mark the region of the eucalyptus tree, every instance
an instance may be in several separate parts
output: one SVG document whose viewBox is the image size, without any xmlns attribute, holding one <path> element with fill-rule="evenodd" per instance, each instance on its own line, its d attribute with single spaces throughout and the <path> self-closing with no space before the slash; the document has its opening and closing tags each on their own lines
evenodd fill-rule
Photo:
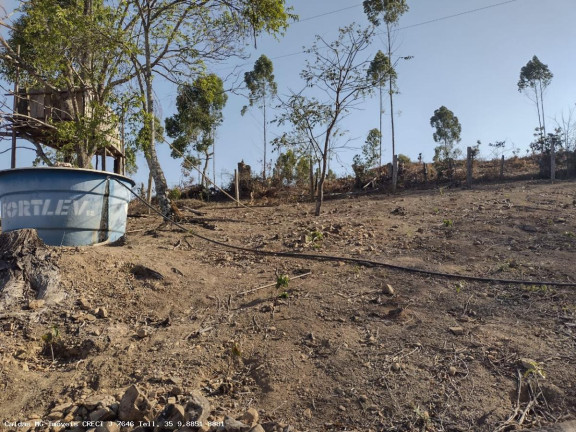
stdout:
<svg viewBox="0 0 576 432">
<path fill-rule="evenodd" d="M 444 106 L 442 106 L 434 111 L 434 115 L 430 119 L 430 125 L 436 129 L 433 135 L 434 141 L 440 145 L 435 148 L 435 153 L 434 160 L 443 170 L 446 163 L 451 179 L 453 175 L 454 166 L 454 159 L 460 154 L 460 150 L 455 148 L 455 145 L 461 141 L 461 133 L 462 129 L 458 117 L 455 116 L 453 112 Z"/>
<path fill-rule="evenodd" d="M 342 133 L 338 126 L 341 120 L 348 115 L 373 88 L 366 75 L 366 70 L 369 60 L 361 55 L 369 48 L 374 32 L 374 28 L 363 29 L 354 24 L 340 29 L 338 38 L 330 43 L 320 36 L 316 36 L 316 40 L 310 48 L 304 51 L 311 56 L 300 75 L 305 82 L 305 89 L 297 94 L 293 94 L 285 104 L 285 112 L 278 118 L 279 124 L 288 123 L 293 124 L 293 132 L 285 137 L 284 142 L 309 146 L 320 158 L 320 174 L 317 186 L 315 216 L 320 215 L 324 194 L 324 184 L 328 170 L 328 159 L 336 140 Z M 317 97 L 304 95 L 312 88 L 325 95 L 325 99 L 320 101 Z"/>
<path fill-rule="evenodd" d="M 550 71 L 547 65 L 542 63 L 537 56 L 534 56 L 526 65 L 521 68 L 520 77 L 517 85 L 519 92 L 524 92 L 536 105 L 541 139 L 544 140 L 546 136 L 546 131 L 545 116 L 543 100 L 544 92 L 551 82 L 553 75 Z"/>
<path fill-rule="evenodd" d="M 383 103 L 383 87 L 392 80 L 392 86 L 395 87 L 395 82 L 397 77 L 396 72 L 391 64 L 390 57 L 386 55 L 379 50 L 370 64 L 368 71 L 368 76 L 373 85 L 377 86 L 379 90 L 379 154 L 378 156 L 379 164 L 382 165 L 382 125 Z"/>
<path fill-rule="evenodd" d="M 184 157 L 184 163 L 188 164 L 192 160 L 191 153 L 193 151 L 203 154 L 204 164 L 202 171 L 202 183 L 205 188 L 209 186 L 206 173 L 210 158 L 214 156 L 214 137 L 216 128 L 222 123 L 223 119 L 222 111 L 227 101 L 227 96 L 225 92 L 222 80 L 214 74 L 197 77 L 193 83 L 180 86 L 176 101 L 177 113 L 166 119 L 166 128 L 168 136 L 174 139 L 172 143 L 172 156 L 176 158 Z"/>
<path fill-rule="evenodd" d="M 257 105 L 263 110 L 263 142 L 264 152 L 262 177 L 266 180 L 267 142 L 267 101 L 277 95 L 277 85 L 274 79 L 273 68 L 273 62 L 264 55 L 261 55 L 255 63 L 253 70 L 245 73 L 244 80 L 249 92 L 249 106 Z M 249 107 L 248 106 L 244 106 L 241 112 L 243 116 Z"/>
<path fill-rule="evenodd" d="M 378 26 L 383 22 L 386 28 L 386 54 L 392 67 L 395 67 L 395 62 L 391 60 L 393 56 L 395 48 L 394 38 L 397 25 L 400 17 L 410 9 L 406 0 L 363 0 L 364 11 L 372 25 Z M 395 136 L 394 119 L 393 96 L 396 91 L 395 81 L 397 77 L 396 74 L 388 73 L 388 88 L 390 107 L 391 135 L 392 141 L 392 154 L 395 155 Z M 408 59 L 412 57 L 402 57 Z"/>
</svg>

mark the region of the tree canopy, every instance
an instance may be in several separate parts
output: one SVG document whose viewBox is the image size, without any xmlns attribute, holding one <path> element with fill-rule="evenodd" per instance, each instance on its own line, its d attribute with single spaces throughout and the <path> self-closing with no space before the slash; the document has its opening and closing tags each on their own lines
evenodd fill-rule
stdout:
<svg viewBox="0 0 576 432">
<path fill-rule="evenodd" d="M 382 19 L 387 23 L 396 23 L 402 15 L 408 11 L 409 7 L 406 0 L 364 0 L 363 5 L 365 13 L 372 24 L 376 26 L 380 25 Z"/>
<path fill-rule="evenodd" d="M 213 157 L 214 131 L 216 127 L 222 123 L 223 119 L 222 111 L 227 101 L 227 94 L 225 93 L 222 80 L 216 74 L 211 74 L 198 77 L 193 83 L 180 86 L 176 101 L 177 113 L 166 119 L 166 129 L 169 137 L 174 138 L 172 156 L 176 158 L 184 157 L 184 164 L 188 165 L 189 161 L 193 160 L 192 151 L 198 152 L 204 156 L 203 180 L 206 184 L 206 172 L 209 159 Z"/>
<path fill-rule="evenodd" d="M 119 118 L 112 112 L 118 104 L 116 91 L 117 86 L 129 80 L 129 71 L 127 47 L 129 43 L 124 29 L 120 23 L 119 11 L 104 0 L 67 1 L 63 0 L 38 0 L 33 2 L 22 2 L 19 16 L 11 27 L 8 40 L 0 37 L 0 75 L 11 81 L 16 80 L 16 69 L 19 69 L 19 83 L 21 87 L 51 91 L 54 97 L 61 98 L 63 106 L 54 111 L 54 116 L 69 119 L 64 121 L 44 123 L 39 119 L 35 119 L 35 127 L 42 127 L 51 133 L 46 139 L 59 141 L 63 152 L 69 154 L 73 152 L 76 156 L 73 162 L 80 167 L 88 167 L 92 157 L 99 148 L 106 147 L 117 133 Z M 38 154 L 43 156 L 43 149 L 36 137 L 23 135 L 36 145 Z M 69 96 L 80 94 L 82 98 Z"/>
<path fill-rule="evenodd" d="M 436 130 L 433 134 L 434 141 L 445 145 L 460 142 L 461 127 L 460 122 L 453 112 L 444 106 L 442 106 L 434 111 L 434 115 L 430 118 L 430 123 Z"/>
<path fill-rule="evenodd" d="M 259 104 L 263 111 L 263 145 L 264 149 L 263 166 L 263 179 L 266 180 L 267 148 L 267 100 L 277 95 L 277 85 L 274 79 L 273 68 L 273 62 L 264 55 L 261 55 L 255 63 L 253 70 L 245 73 L 244 81 L 249 91 L 249 105 Z M 243 116 L 248 107 L 244 106 L 241 112 Z"/>
<path fill-rule="evenodd" d="M 547 65 L 543 64 L 535 54 L 532 59 L 527 64 L 521 68 L 520 77 L 517 84 L 519 92 L 524 92 L 536 104 L 541 140 L 546 140 L 546 126 L 543 99 L 545 89 L 550 85 L 553 75 L 550 71 Z"/>
</svg>

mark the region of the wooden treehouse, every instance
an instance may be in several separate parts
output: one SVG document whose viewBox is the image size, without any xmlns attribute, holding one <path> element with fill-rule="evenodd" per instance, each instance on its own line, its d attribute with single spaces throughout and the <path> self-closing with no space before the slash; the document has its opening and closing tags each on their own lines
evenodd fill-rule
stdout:
<svg viewBox="0 0 576 432">
<path fill-rule="evenodd" d="M 53 124 L 60 122 L 73 121 L 74 106 L 78 112 L 87 113 L 92 96 L 90 90 L 78 90 L 73 92 L 65 91 L 56 92 L 49 89 L 15 89 L 14 96 L 14 106 L 12 114 L 3 114 L 0 123 L 0 136 L 12 137 L 12 168 L 15 168 L 15 138 L 20 138 L 49 147 L 56 150 L 60 150 L 72 143 L 62 141 L 56 136 Z M 101 133 L 106 134 L 107 146 L 97 150 L 95 154 L 101 161 L 100 168 L 106 171 L 106 157 L 112 157 L 114 161 L 114 173 L 124 175 L 125 167 L 125 161 L 124 144 L 117 130 L 112 131 L 102 126 Z"/>
</svg>

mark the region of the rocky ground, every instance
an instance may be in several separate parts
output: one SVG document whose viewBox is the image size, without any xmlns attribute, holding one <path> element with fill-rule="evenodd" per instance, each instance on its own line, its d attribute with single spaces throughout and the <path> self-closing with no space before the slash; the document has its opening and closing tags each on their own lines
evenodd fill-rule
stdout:
<svg viewBox="0 0 576 432">
<path fill-rule="evenodd" d="M 326 202 L 321 217 L 314 217 L 311 203 L 280 204 L 271 200 L 246 208 L 187 200 L 178 203 L 187 232 L 162 221 L 137 204 L 131 208 L 125 243 L 96 247 L 34 249 L 34 253 L 59 268 L 60 282 L 39 301 L 25 273 L 36 268 L 19 264 L 24 256 L 4 255 L 0 272 L 21 275 L 21 283 L 2 293 L 0 345 L 0 414 L 4 430 L 26 431 L 39 421 L 38 430 L 108 431 L 199 430 L 454 431 L 508 431 L 576 420 L 576 192 L 574 182 L 544 182 L 526 181 L 464 188 L 406 192 L 396 195 L 345 196 Z M 529 282 L 517 283 L 490 282 L 435 276 L 362 263 L 362 259 L 433 271 Z M 335 257 L 327 260 L 269 256 L 231 249 L 202 240 L 194 234 L 247 248 Z M 567 287 L 541 281 L 574 283 Z"/>
</svg>

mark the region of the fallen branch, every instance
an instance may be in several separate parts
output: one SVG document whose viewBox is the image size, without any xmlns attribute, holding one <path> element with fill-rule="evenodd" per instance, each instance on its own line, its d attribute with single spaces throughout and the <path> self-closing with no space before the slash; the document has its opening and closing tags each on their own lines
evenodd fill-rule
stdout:
<svg viewBox="0 0 576 432">
<path fill-rule="evenodd" d="M 276 286 L 277 282 L 273 282 L 275 283 L 272 283 L 249 290 L 238 293 L 238 295 L 244 295 L 250 293 L 255 292 L 262 289 L 274 286 Z M 311 274 L 311 272 L 306 273 L 295 276 L 289 278 L 289 280 L 300 278 Z"/>
</svg>

